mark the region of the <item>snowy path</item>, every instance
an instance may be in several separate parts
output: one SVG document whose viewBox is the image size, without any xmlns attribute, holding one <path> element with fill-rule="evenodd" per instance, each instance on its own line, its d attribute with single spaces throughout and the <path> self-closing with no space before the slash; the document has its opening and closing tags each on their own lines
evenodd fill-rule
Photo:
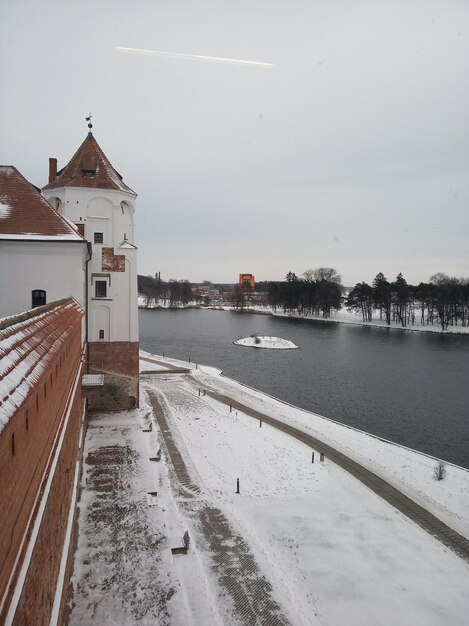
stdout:
<svg viewBox="0 0 469 626">
<path fill-rule="evenodd" d="M 217 370 L 145 355 L 141 388 L 141 409 L 91 417 L 86 436 L 85 455 L 70 625 L 104 626 L 111 625 L 221 626 L 291 624 L 298 626 L 379 624 L 383 626 L 466 626 L 469 610 L 469 564 L 331 460 L 333 449 L 393 484 L 468 537 L 469 472 L 449 465 L 447 478 L 439 483 L 430 478 L 435 460 L 285 404 L 220 375 Z M 328 445 L 325 461 L 312 463 L 309 435 Z M 187 555 L 172 555 L 170 548 L 181 545 L 183 532 L 189 530 L 190 546 Z M 284 428 L 302 431 L 303 441 L 272 427 L 276 419 Z M 237 477 L 240 481 L 240 494 L 235 494 Z M 264 416 L 261 428 L 257 417 Z"/>
<path fill-rule="evenodd" d="M 215 572 L 220 588 L 229 594 L 233 603 L 230 621 L 234 621 L 244 624 L 258 624 L 273 626 L 287 626 L 288 622 L 281 613 L 280 606 L 272 599 L 272 587 L 260 572 L 250 548 L 240 535 L 234 531 L 228 520 L 221 511 L 213 506 L 207 506 L 204 499 L 199 497 L 197 506 L 192 505 L 191 510 L 198 518 L 209 552 L 213 571 Z M 150 390 L 149 397 L 155 416 L 162 433 L 166 448 L 180 486 L 180 494 L 196 498 L 202 491 L 192 480 L 181 455 L 156 394 Z"/>
<path fill-rule="evenodd" d="M 418 504 L 384 480 L 358 463 L 316 437 L 315 437 L 256 410 L 251 408 L 232 397 L 212 391 L 207 391 L 208 395 L 216 400 L 241 411 L 245 414 L 270 425 L 301 441 L 318 452 L 326 454 L 327 458 L 346 471 L 398 510 L 464 559 L 469 562 L 469 540 L 449 527 L 430 512 Z"/>
<path fill-rule="evenodd" d="M 244 540 L 272 590 L 272 595 L 291 624 L 351 624 L 378 623 L 384 626 L 399 624 L 435 626 L 440 624 L 465 625 L 469 609 L 469 599 L 466 592 L 469 581 L 469 565 L 404 515 L 326 457 L 325 463 L 311 463 L 311 448 L 263 422 L 262 428 L 248 413 L 257 408 L 263 414 L 279 417 L 288 424 L 300 425 L 305 413 L 223 377 L 214 368 L 198 367 L 191 374 L 144 381 L 157 395 L 190 477 L 201 489 L 206 503 L 222 513 L 232 529 Z M 450 466 L 451 479 L 444 485 L 430 483 L 426 488 L 433 497 L 418 495 L 424 481 L 416 471 L 421 461 L 429 476 L 435 460 L 319 418 L 313 428 L 326 442 L 341 441 L 340 452 L 350 440 L 357 443 L 355 452 L 367 455 L 375 467 L 384 467 L 391 478 L 405 468 L 408 483 L 402 482 L 403 490 L 412 491 L 436 509 L 443 510 L 457 526 L 460 522 L 459 511 L 465 511 L 468 504 L 468 472 Z M 209 537 L 198 526 L 196 533 L 196 548 L 200 555 L 205 552 L 209 569 L 214 572 Z M 239 403 L 233 410 L 208 394 L 210 389 Z M 236 477 L 240 477 L 241 495 L 235 495 Z M 446 499 L 437 492 L 442 488 L 451 492 Z M 462 500 L 454 513 L 449 507 Z M 217 592 L 217 602 L 223 603 L 223 595 Z M 314 416 L 308 414 L 304 419 L 312 420 Z M 311 422 L 304 432 L 311 432 Z M 180 506 L 181 515 L 188 515 Z M 234 623 L 230 617 L 225 624 Z"/>
</svg>

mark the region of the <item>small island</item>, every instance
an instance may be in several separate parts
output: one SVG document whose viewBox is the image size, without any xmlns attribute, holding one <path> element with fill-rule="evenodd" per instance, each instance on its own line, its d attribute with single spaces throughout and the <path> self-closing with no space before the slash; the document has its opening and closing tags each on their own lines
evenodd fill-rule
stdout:
<svg viewBox="0 0 469 626">
<path fill-rule="evenodd" d="M 266 336 L 254 334 L 249 337 L 243 338 L 233 342 L 234 344 L 246 347 L 262 348 L 269 349 L 295 349 L 299 347 L 292 342 L 278 337 Z"/>
</svg>

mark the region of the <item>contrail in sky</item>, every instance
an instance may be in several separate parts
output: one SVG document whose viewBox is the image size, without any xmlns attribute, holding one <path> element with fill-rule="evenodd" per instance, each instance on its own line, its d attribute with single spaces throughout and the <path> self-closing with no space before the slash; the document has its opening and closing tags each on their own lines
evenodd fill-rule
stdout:
<svg viewBox="0 0 469 626">
<path fill-rule="evenodd" d="M 114 49 L 124 52 L 137 54 L 188 60 L 205 61 L 221 63 L 244 65 L 258 67 L 275 67 L 275 65 L 271 63 L 255 61 L 235 59 L 211 56 L 189 54 L 164 51 L 151 50 L 116 46 Z"/>
</svg>

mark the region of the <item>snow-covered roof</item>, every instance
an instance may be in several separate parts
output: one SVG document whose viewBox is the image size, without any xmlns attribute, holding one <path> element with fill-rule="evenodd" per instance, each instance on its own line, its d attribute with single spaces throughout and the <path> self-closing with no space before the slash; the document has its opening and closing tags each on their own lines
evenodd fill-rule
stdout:
<svg viewBox="0 0 469 626">
<path fill-rule="evenodd" d="M 52 189 L 66 186 L 71 187 L 84 187 L 89 188 L 112 189 L 123 191 L 136 195 L 134 191 L 124 183 L 122 177 L 111 164 L 99 145 L 90 131 L 84 141 L 73 156 L 68 164 L 58 172 L 56 177 L 45 186 L 44 189 Z"/>
<path fill-rule="evenodd" d="M 72 297 L 30 311 L 6 318 L 0 319 L 0 432 L 25 400 L 33 387 L 41 377 L 76 327 L 77 322 L 85 315 L 79 304 Z"/>
<path fill-rule="evenodd" d="M 40 192 L 38 188 L 33 185 L 13 166 L 0 166 L 0 239 L 47 240 L 61 239 L 79 241 L 84 241 L 74 227 L 47 202 Z"/>
</svg>

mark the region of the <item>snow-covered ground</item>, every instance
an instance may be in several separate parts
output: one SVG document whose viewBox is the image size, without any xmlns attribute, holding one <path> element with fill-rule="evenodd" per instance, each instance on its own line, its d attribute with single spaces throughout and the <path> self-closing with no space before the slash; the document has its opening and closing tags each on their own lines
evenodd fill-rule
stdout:
<svg viewBox="0 0 469 626">
<path fill-rule="evenodd" d="M 403 328 L 402 325 L 392 321 L 390 326 L 387 325 L 385 319 L 380 319 L 379 315 L 379 311 L 373 311 L 373 319 L 369 322 L 364 322 L 361 315 L 349 311 L 344 307 L 339 311 L 333 311 L 330 317 L 326 319 L 320 316 L 303 315 L 292 313 L 284 313 L 282 309 L 277 309 L 273 314 L 280 317 L 284 317 L 300 319 L 308 319 L 320 321 L 370 326 L 391 328 L 410 331 L 431 332 L 443 332 L 440 324 L 435 323 L 434 325 L 410 324 Z M 444 332 L 454 334 L 469 334 L 469 326 L 451 326 Z"/>
<path fill-rule="evenodd" d="M 234 341 L 233 343 L 237 345 L 248 347 L 271 349 L 294 349 L 299 347 L 291 341 L 276 337 L 259 335 L 255 335 Z"/>
<path fill-rule="evenodd" d="M 218 370 L 200 365 L 189 374 L 161 374 L 162 364 L 191 367 L 189 363 L 145 355 L 156 362 L 141 361 L 141 370 L 160 370 L 160 374 L 143 376 L 141 409 L 95 419 L 87 435 L 84 482 L 89 481 L 81 503 L 79 544 L 74 579 L 77 590 L 71 624 L 119 624 L 224 625 L 256 623 L 245 617 L 232 589 L 237 585 L 247 594 L 256 580 L 273 603 L 280 606 L 281 614 L 275 623 L 344 625 L 466 625 L 469 612 L 469 564 L 328 459 L 311 463 L 311 449 L 297 440 L 204 394 L 204 390 L 224 394 L 264 413 L 288 423 L 322 439 L 386 479 L 469 539 L 469 471 L 447 464 L 447 478 L 437 482 L 432 475 L 436 460 L 291 406 L 222 376 Z M 127 471 L 114 478 L 111 492 L 98 480 L 93 490 L 93 471 L 100 467 L 99 450 L 107 452 L 115 447 L 127 450 Z M 218 511 L 225 537 L 220 546 L 233 562 L 228 586 L 226 568 L 221 570 L 218 549 L 220 527 L 207 530 L 206 511 Z M 183 487 L 162 443 L 171 436 L 193 487 Z M 186 556 L 171 556 L 170 548 L 179 544 L 186 528 L 192 540 Z M 157 398 L 164 411 L 166 423 L 157 422 L 151 398 Z M 103 499 L 107 502 L 111 531 L 99 514 Z M 160 448 L 164 451 L 160 463 L 148 461 Z M 244 565 L 248 556 L 256 565 L 248 570 Z M 243 557 L 237 560 L 237 548 L 243 543 Z M 256 598 L 246 610 L 257 611 Z M 159 492 L 154 498 L 147 495 L 151 490 Z M 240 481 L 240 494 L 236 493 L 236 480 Z M 112 566 L 113 557 L 118 559 L 118 567 Z"/>
</svg>

